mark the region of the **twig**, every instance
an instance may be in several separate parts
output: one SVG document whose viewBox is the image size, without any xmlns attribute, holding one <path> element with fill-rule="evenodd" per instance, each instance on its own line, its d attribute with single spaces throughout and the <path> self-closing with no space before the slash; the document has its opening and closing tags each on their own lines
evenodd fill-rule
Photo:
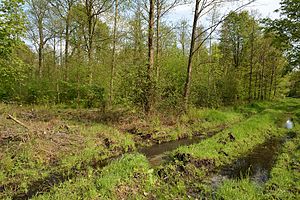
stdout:
<svg viewBox="0 0 300 200">
<path fill-rule="evenodd" d="M 22 126 L 28 130 L 30 130 L 30 128 L 23 123 L 18 120 L 9 114 L 8 115 L 8 119 L 10 119 L 17 123 L 18 124 Z"/>
</svg>

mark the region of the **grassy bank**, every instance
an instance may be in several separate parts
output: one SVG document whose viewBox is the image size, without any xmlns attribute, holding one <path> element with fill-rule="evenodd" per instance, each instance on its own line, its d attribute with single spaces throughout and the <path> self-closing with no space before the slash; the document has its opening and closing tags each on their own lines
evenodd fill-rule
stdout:
<svg viewBox="0 0 300 200">
<path fill-rule="evenodd" d="M 276 123 L 282 113 L 280 111 L 270 110 L 265 110 L 260 114 L 252 117 L 226 130 L 221 133 L 198 144 L 178 148 L 174 153 L 173 151 L 173 156 L 180 161 L 190 161 L 197 162 L 200 166 L 202 162 L 204 167 L 206 163 L 212 164 L 215 168 L 229 163 L 238 157 L 246 153 L 250 150 L 256 145 L 261 144 L 269 138 L 275 136 L 283 135 L 283 131 L 277 130 Z"/>
<path fill-rule="evenodd" d="M 32 199 L 40 200 L 61 199 L 122 199 L 135 198 L 137 194 L 143 194 L 144 191 L 147 185 L 152 185 L 155 181 L 155 177 L 153 176 L 153 172 L 150 168 L 146 158 L 139 154 L 128 154 L 123 157 L 113 162 L 109 165 L 105 167 L 100 171 L 91 169 L 86 176 L 78 177 L 56 186 L 49 192 L 38 196 Z M 135 186 L 129 189 L 128 185 Z"/>
<path fill-rule="evenodd" d="M 299 146 L 300 138 L 298 133 L 298 137 L 286 142 L 282 150 L 282 152 L 278 157 L 276 162 L 270 173 L 270 178 L 265 185 L 259 185 L 248 178 L 240 180 L 226 180 L 217 191 L 216 194 L 217 199 L 222 199 L 226 200 L 235 199 L 265 199 L 263 200 L 272 199 L 288 199 L 292 200 L 300 198 L 300 181 L 299 163 L 300 151 Z"/>
<path fill-rule="evenodd" d="M 86 125 L 72 122 L 72 121 L 63 120 L 58 117 L 45 118 L 42 121 L 39 115 L 35 116 L 28 108 L 21 108 L 20 110 L 15 107 L 1 104 L 0 111 L 0 144 L 1 142 L 0 150 L 0 181 L 1 189 L 0 198 L 24 194 L 31 192 L 32 188 L 39 190 L 43 190 L 49 187 L 61 179 L 67 179 L 70 177 L 85 173 L 88 167 L 95 165 L 103 160 L 135 149 L 135 144 L 130 135 L 122 133 L 115 129 L 102 124 L 98 124 Z M 8 114 L 12 115 L 17 119 L 26 125 L 26 128 L 12 120 L 7 118 Z M 37 186 L 41 189 L 36 188 Z"/>
<path fill-rule="evenodd" d="M 300 170 L 299 172 L 300 164 L 300 150 L 299 146 L 300 140 L 300 129 L 299 125 L 300 121 L 299 115 L 300 111 L 300 103 L 296 100 L 290 100 L 288 101 L 284 101 L 280 104 L 274 105 L 274 109 L 285 109 L 285 116 L 288 115 L 294 118 L 295 126 L 293 130 L 288 133 L 289 137 L 282 148 L 270 173 L 270 177 L 268 181 L 263 185 L 259 185 L 248 178 L 240 180 L 226 180 L 222 185 L 217 191 L 216 195 L 217 199 L 278 199 L 300 199 Z M 283 123 L 279 121 L 279 126 Z M 290 139 L 291 136 L 294 136 L 294 138 Z"/>
<path fill-rule="evenodd" d="M 186 114 L 181 115 L 165 116 L 161 113 L 153 116 L 149 116 L 149 118 L 145 118 L 139 117 L 138 119 L 134 117 L 127 117 L 131 120 L 123 120 L 119 123 L 115 124 L 116 127 L 125 132 L 131 133 L 134 137 L 135 142 L 141 146 L 149 146 L 154 144 L 163 143 L 180 139 L 186 138 L 197 135 L 207 135 L 208 133 L 221 131 L 227 127 L 244 119 L 244 115 L 238 112 L 235 112 L 233 108 L 225 108 L 221 110 L 209 109 L 202 108 L 202 109 L 191 108 Z"/>
<path fill-rule="evenodd" d="M 285 120 L 289 117 L 295 117 L 299 106 L 299 100 L 288 99 L 280 102 L 259 102 L 235 108 L 235 112 L 239 110 L 245 116 L 250 116 L 250 118 L 227 129 L 211 138 L 207 139 L 200 143 L 189 146 L 180 147 L 171 154 L 173 162 L 159 168 L 157 172 L 160 182 L 160 186 L 153 190 L 155 194 L 161 195 L 162 198 L 167 197 L 166 199 L 183 198 L 214 198 L 213 188 L 210 176 L 218 171 L 222 166 L 229 165 L 235 160 L 248 154 L 252 149 L 268 140 L 272 137 L 280 137 L 286 134 L 284 127 Z M 242 199 L 255 199 L 260 197 L 260 193 L 256 191 L 263 190 L 246 178 L 243 182 L 233 181 L 224 182 L 224 185 L 231 185 L 235 190 L 231 191 L 231 194 L 236 194 Z M 225 187 L 222 191 L 226 191 L 229 187 Z M 243 193 L 248 193 L 244 197 Z"/>
<path fill-rule="evenodd" d="M 281 155 L 279 156 L 277 161 L 271 172 L 271 176 L 270 180 L 266 184 L 264 190 L 264 194 L 263 199 L 300 199 L 300 170 L 299 172 L 300 166 L 300 136 L 298 131 L 296 138 L 292 140 L 287 142 L 284 147 Z"/>
<path fill-rule="evenodd" d="M 142 134 L 138 135 L 130 133 L 124 127 L 129 127 L 133 125 L 127 120 L 138 117 L 131 113 L 123 114 L 125 113 L 113 114 L 109 113 L 104 116 L 100 113 L 96 111 L 53 108 L 34 106 L 23 106 L 0 104 L 0 140 L 1 144 L 0 161 L 0 197 L 3 198 L 12 196 L 21 198 L 39 192 L 47 191 L 54 185 L 77 176 L 85 175 L 90 167 L 96 168 L 105 160 L 135 149 L 138 145 L 150 145 L 154 143 L 159 143 L 190 136 L 196 134 L 206 134 L 204 130 L 215 131 L 235 122 L 241 119 L 242 115 L 235 112 L 231 109 L 220 111 L 209 109 L 193 109 L 185 115 L 179 117 L 174 124 L 170 123 L 170 118 L 166 119 L 159 117 L 148 120 Z M 12 119 L 8 119 L 8 114 L 26 126 L 25 127 Z M 140 128 L 140 124 L 133 120 L 135 126 Z M 108 120 L 109 116 L 113 119 L 117 115 L 115 120 Z M 143 121 L 143 117 L 138 120 Z"/>
</svg>

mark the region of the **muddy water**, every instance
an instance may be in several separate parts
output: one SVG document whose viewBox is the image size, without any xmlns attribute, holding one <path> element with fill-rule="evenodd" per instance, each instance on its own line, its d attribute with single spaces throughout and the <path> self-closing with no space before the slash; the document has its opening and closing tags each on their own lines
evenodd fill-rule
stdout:
<svg viewBox="0 0 300 200">
<path fill-rule="evenodd" d="M 206 135 L 197 136 L 187 139 L 183 139 L 166 143 L 154 145 L 155 146 L 147 147 L 143 148 L 138 151 L 146 156 L 152 166 L 156 166 L 160 164 L 164 161 L 166 157 L 165 152 L 171 151 L 183 145 L 188 145 L 200 142 L 202 140 L 210 137 L 221 131 L 218 131 L 212 132 Z M 53 174 L 46 178 L 32 183 L 29 187 L 28 192 L 24 193 L 17 194 L 11 198 L 16 200 L 23 199 L 29 199 L 35 195 L 41 193 L 48 192 L 56 184 L 58 184 L 72 178 L 80 173 L 75 171 L 67 176 L 63 174 L 68 174 L 67 172 L 63 173 Z M 104 167 L 113 161 L 121 157 L 121 155 L 104 160 L 88 165 L 94 168 L 100 169 Z M 0 190 L 1 193 L 1 187 Z"/>
<path fill-rule="evenodd" d="M 198 136 L 200 137 L 196 137 L 185 139 L 159 144 L 154 145 L 150 147 L 146 147 L 139 150 L 139 152 L 143 154 L 147 157 L 149 161 L 152 166 L 157 166 L 161 164 L 166 157 L 166 155 L 165 153 L 176 149 L 177 148 L 181 146 L 188 145 L 192 144 L 197 143 L 204 139 L 204 137 Z"/>
<path fill-rule="evenodd" d="M 217 132 L 212 132 L 214 133 L 210 133 L 207 135 L 194 136 L 190 138 L 183 139 L 155 145 L 152 146 L 139 149 L 138 151 L 146 156 L 152 166 L 156 166 L 160 165 L 164 161 L 165 161 L 167 156 L 166 153 L 174 150 L 181 146 L 185 146 L 198 143 L 205 139 L 206 139 L 213 136 Z"/>
<path fill-rule="evenodd" d="M 220 173 L 221 176 L 229 178 L 242 178 L 248 176 L 254 181 L 258 183 L 262 183 L 266 182 L 269 176 L 269 172 L 270 172 L 281 147 L 283 142 L 283 139 L 274 138 L 269 140 L 263 144 L 258 146 L 249 154 L 245 157 L 241 158 L 234 162 L 231 166 L 227 166 L 222 169 Z"/>
<path fill-rule="evenodd" d="M 228 166 L 223 167 L 218 176 L 213 177 L 213 184 L 218 185 L 222 180 L 230 178 L 231 179 L 238 179 L 242 178 L 249 177 L 255 182 L 259 184 L 265 183 L 268 179 L 272 168 L 283 144 L 291 138 L 295 137 L 296 132 L 290 132 L 283 138 L 272 138 L 260 145 L 259 145 L 254 149 L 248 155 L 237 160 L 232 164 Z"/>
</svg>

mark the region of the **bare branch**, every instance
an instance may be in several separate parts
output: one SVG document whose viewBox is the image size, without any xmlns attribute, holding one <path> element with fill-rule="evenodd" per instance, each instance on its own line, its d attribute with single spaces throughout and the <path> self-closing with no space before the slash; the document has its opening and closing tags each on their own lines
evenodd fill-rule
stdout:
<svg viewBox="0 0 300 200">
<path fill-rule="evenodd" d="M 209 34 L 205 37 L 198 47 L 192 52 L 192 55 L 199 50 L 204 43 L 213 33 L 221 23 L 223 23 L 231 12 L 237 12 L 247 6 L 253 3 L 256 0 L 252 0 L 240 6 L 234 10 L 233 10 L 227 14 L 222 16 L 220 20 L 216 23 L 210 26 L 197 35 L 195 39 L 197 40 L 200 37 L 206 32 L 211 29 L 212 29 Z M 218 1 L 221 2 L 226 2 L 224 1 Z"/>
<path fill-rule="evenodd" d="M 13 115 L 8 114 L 8 119 L 10 119 L 14 121 L 15 122 L 28 130 L 30 130 L 30 128 L 23 123 L 12 116 Z"/>
</svg>

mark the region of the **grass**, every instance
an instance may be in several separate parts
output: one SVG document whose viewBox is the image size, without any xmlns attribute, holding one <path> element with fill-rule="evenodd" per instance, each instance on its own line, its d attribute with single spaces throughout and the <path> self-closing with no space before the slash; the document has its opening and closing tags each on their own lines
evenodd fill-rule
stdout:
<svg viewBox="0 0 300 200">
<path fill-rule="evenodd" d="M 300 151 L 299 146 L 300 138 L 299 133 L 295 138 L 286 142 L 284 146 L 280 155 L 279 155 L 275 164 L 271 171 L 270 178 L 265 185 L 258 185 L 252 181 L 248 177 L 240 180 L 225 180 L 220 187 L 216 190 L 216 199 L 222 199 L 226 200 L 235 199 L 261 199 L 265 200 L 270 199 L 287 199 L 292 200 L 300 198 L 300 175 L 299 166 Z M 299 129 L 295 130 L 299 132 Z"/>
<path fill-rule="evenodd" d="M 276 163 L 271 172 L 271 176 L 270 180 L 266 183 L 264 191 L 264 199 L 300 199 L 300 170 L 299 172 L 300 166 L 300 146 L 299 148 L 300 140 L 299 131 L 297 135 L 293 140 L 288 141 L 284 146 L 283 151 L 278 158 Z"/>
<path fill-rule="evenodd" d="M 204 130 L 208 131 L 213 128 L 222 125 L 228 125 L 239 121 L 243 118 L 242 114 L 235 112 L 230 109 L 221 110 L 209 109 L 199 109 L 191 108 L 188 113 L 182 116 L 181 117 L 181 124 L 191 124 L 190 128 L 192 132 L 200 131 Z"/>
<path fill-rule="evenodd" d="M 260 114 L 252 117 L 226 130 L 221 133 L 198 144 L 188 146 L 184 146 L 179 148 L 173 152 L 173 156 L 178 158 L 186 156 L 191 158 L 186 159 L 195 159 L 199 161 L 210 161 L 210 163 L 214 163 L 214 167 L 218 167 L 229 163 L 241 155 L 246 153 L 257 145 L 263 143 L 268 137 L 279 135 L 283 133 L 277 130 L 275 123 L 277 119 L 281 112 L 272 110 L 266 110 Z M 232 138 L 229 138 L 231 134 Z"/>
<path fill-rule="evenodd" d="M 175 140 L 193 136 L 194 135 L 205 135 L 210 132 L 213 132 L 221 130 L 230 125 L 238 122 L 243 119 L 243 115 L 239 113 L 235 112 L 231 109 L 225 109 L 221 111 L 219 110 L 202 108 L 202 109 L 191 108 L 187 113 L 180 116 L 176 121 L 175 126 L 166 126 L 156 118 L 150 123 L 153 123 L 152 130 L 153 134 L 152 135 L 152 139 L 160 143 Z"/>
<path fill-rule="evenodd" d="M 172 154 L 175 159 L 174 162 L 161 166 L 155 170 L 157 175 L 156 184 L 152 185 L 150 189 L 146 190 L 146 193 L 158 199 L 197 199 L 213 198 L 213 190 L 210 185 L 210 181 L 209 177 L 212 170 L 230 163 L 239 157 L 246 154 L 259 144 L 263 143 L 271 137 L 277 137 L 285 135 L 285 131 L 279 127 L 277 122 L 282 120 L 285 116 L 281 109 L 268 109 L 266 104 L 264 108 L 259 110 L 258 114 L 254 115 L 242 122 L 231 127 L 209 139 L 205 140 L 201 143 L 185 147 L 181 147 L 174 151 Z M 261 198 L 262 192 L 262 188 L 254 184 L 248 179 L 244 179 L 241 181 L 228 181 L 218 190 L 217 197 L 221 199 L 254 199 Z M 206 116 L 214 115 L 210 121 L 227 121 L 225 115 L 217 113 L 214 110 L 206 112 Z M 203 119 L 204 112 L 197 111 L 188 118 Z M 128 184 L 130 192 L 136 186 Z M 230 141 L 229 132 L 235 138 Z M 143 197 L 139 199 L 144 199 L 147 197 Z M 137 196 L 141 195 L 139 192 Z"/>
<path fill-rule="evenodd" d="M 138 191 L 146 184 L 154 184 L 155 178 L 153 175 L 153 170 L 151 170 L 149 166 L 146 158 L 140 154 L 128 154 L 120 159 L 115 161 L 109 165 L 105 167 L 100 171 L 95 171 L 91 170 L 90 173 L 83 177 L 79 177 L 68 181 L 52 188 L 50 192 L 38 196 L 32 199 L 38 200 L 63 199 L 117 199 L 133 197 L 134 193 L 143 193 L 142 191 Z M 143 181 L 138 184 L 135 189 L 128 192 L 126 186 L 132 184 L 136 178 L 143 176 Z"/>
<path fill-rule="evenodd" d="M 282 124 L 288 116 L 300 117 L 300 100 L 288 99 L 277 102 L 259 102 L 231 108 L 223 108 L 219 110 L 191 108 L 188 113 L 178 117 L 172 116 L 165 118 L 161 116 L 153 116 L 150 120 L 138 119 L 138 115 L 123 114 L 118 117 L 119 120 L 103 121 L 104 117 L 95 112 L 90 112 L 86 110 L 65 110 L 55 109 L 48 112 L 48 108 L 11 106 L 0 104 L 0 180 L 0 199 L 8 199 L 20 194 L 30 192 L 35 186 L 39 189 L 35 191 L 45 193 L 34 197 L 34 199 L 191 199 L 212 198 L 212 189 L 208 178 L 217 168 L 229 164 L 236 159 L 246 154 L 257 145 L 265 142 L 268 138 L 285 135 Z M 287 146 L 271 173 L 272 177 L 265 188 L 259 188 L 248 179 L 237 181 L 226 181 L 217 191 L 218 198 L 229 199 L 235 194 L 241 199 L 272 198 L 296 198 L 299 191 L 299 175 L 297 170 L 299 165 L 298 139 Z M 134 150 L 137 145 L 168 141 L 191 136 L 195 134 L 204 134 L 221 129 L 225 129 L 212 137 L 194 145 L 181 147 L 171 153 L 173 161 L 152 170 L 146 158 L 139 154 L 127 154 L 101 169 L 99 164 L 102 160 Z M 31 128 L 30 132 L 10 120 L 6 119 L 7 114 L 11 114 Z M 60 173 L 63 178 L 54 185 L 43 185 L 43 180 L 47 181 L 50 177 L 61 178 Z M 136 133 L 127 133 L 131 128 L 135 129 Z M 286 194 L 292 190 L 292 197 Z"/>
<path fill-rule="evenodd" d="M 262 195 L 262 191 L 260 187 L 254 183 L 248 178 L 244 178 L 246 179 L 238 180 L 228 180 L 224 181 L 221 187 L 217 190 L 215 195 L 216 199 L 229 200 L 254 200 L 261 199 Z"/>
<path fill-rule="evenodd" d="M 284 145 L 277 159 L 275 164 L 272 169 L 270 175 L 270 179 L 263 185 L 258 186 L 248 178 L 240 180 L 226 180 L 217 191 L 216 194 L 217 199 L 261 199 L 265 200 L 270 199 L 300 199 L 300 170 L 299 172 L 300 164 L 300 150 L 299 146 L 300 140 L 300 134 L 299 136 L 300 129 L 299 124 L 300 120 L 298 116 L 297 116 L 300 110 L 300 105 L 298 100 L 290 100 L 286 101 L 282 101 L 278 104 L 274 105 L 273 108 L 277 110 L 285 110 L 285 118 L 294 116 L 296 125 L 292 132 L 296 134 L 295 138 L 288 140 Z M 279 120 L 280 122 L 283 120 Z"/>
<path fill-rule="evenodd" d="M 287 116 L 293 116 L 297 109 L 297 100 L 288 100 L 277 103 L 258 103 L 262 106 L 249 106 L 252 111 L 245 111 L 242 113 L 251 117 L 238 124 L 235 125 L 216 135 L 197 144 L 181 147 L 171 153 L 172 158 L 173 156 L 174 162 L 167 165 L 161 169 L 164 175 L 159 175 L 160 179 L 168 189 L 158 188 L 159 193 L 167 195 L 169 199 L 186 197 L 188 198 L 209 199 L 213 198 L 213 189 L 211 185 L 210 175 L 217 169 L 224 165 L 228 165 L 238 158 L 248 153 L 258 145 L 263 143 L 271 137 L 279 137 L 285 135 L 286 131 L 282 128 L 281 123 L 285 120 Z M 263 188 L 259 188 L 256 184 L 252 183 L 248 178 L 240 181 L 234 180 L 227 180 L 224 184 L 218 191 L 218 199 L 257 199 L 265 197 L 263 194 Z M 176 189 L 179 183 L 181 189 Z M 256 114 L 250 114 L 253 110 Z M 269 105 L 273 109 L 268 109 Z"/>
<path fill-rule="evenodd" d="M 37 183 L 41 184 L 54 175 L 66 178 L 85 172 L 89 166 L 100 161 L 135 149 L 135 144 L 131 135 L 121 132 L 116 129 L 103 124 L 88 124 L 76 123 L 72 121 L 63 120 L 56 116 L 46 117 L 44 121 L 29 108 L 11 106 L 0 104 L 0 140 L 1 144 L 0 149 L 0 185 L 4 186 L 4 190 L 0 193 L 0 198 L 3 198 L 19 194 L 26 193 Z M 26 124 L 32 130 L 28 131 L 11 120 L 6 119 L 7 114 L 11 113 L 18 119 Z M 46 186 L 40 185 L 41 189 Z"/>
</svg>

